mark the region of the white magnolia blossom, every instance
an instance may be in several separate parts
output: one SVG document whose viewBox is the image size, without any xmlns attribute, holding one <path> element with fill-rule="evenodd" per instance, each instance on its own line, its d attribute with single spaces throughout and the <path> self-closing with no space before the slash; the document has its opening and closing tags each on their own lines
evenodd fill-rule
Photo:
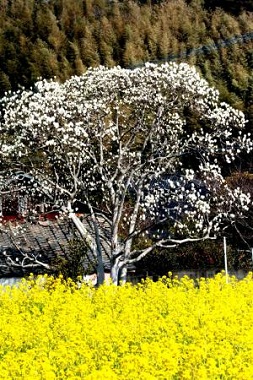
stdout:
<svg viewBox="0 0 253 380">
<path fill-rule="evenodd" d="M 1 138 L 1 154 L 3 163 L 20 168 L 32 174 L 42 193 L 69 213 L 86 242 L 98 257 L 100 272 L 102 239 L 99 228 L 104 221 L 108 224 L 107 240 L 112 264 L 112 276 L 115 283 L 125 272 L 126 266 L 139 260 L 156 247 L 173 246 L 182 242 L 208 238 L 218 233 L 220 225 L 244 214 L 251 201 L 249 195 L 242 193 L 240 189 L 231 190 L 227 185 L 220 168 L 221 158 L 229 163 L 243 150 L 252 151 L 252 138 L 243 133 L 246 121 L 242 112 L 234 109 L 225 103 L 219 103 L 218 91 L 210 87 L 194 68 L 186 64 L 167 63 L 163 65 L 147 64 L 143 67 L 132 70 L 115 67 L 110 69 L 103 67 L 88 70 L 81 76 L 75 76 L 61 84 L 55 81 L 42 80 L 36 83 L 33 90 L 21 91 L 11 96 L 7 95 L 1 101 L 3 112 L 0 126 Z M 94 230 L 91 236 L 74 214 L 72 209 L 76 200 L 85 204 L 93 222 Z M 189 129 L 187 116 L 192 112 L 202 127 Z M 139 242 L 142 235 L 148 235 L 148 239 Z"/>
</svg>

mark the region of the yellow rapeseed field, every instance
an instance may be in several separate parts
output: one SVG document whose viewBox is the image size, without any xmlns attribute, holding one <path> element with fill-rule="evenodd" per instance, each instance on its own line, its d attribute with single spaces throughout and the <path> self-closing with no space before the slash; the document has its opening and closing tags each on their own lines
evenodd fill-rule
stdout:
<svg viewBox="0 0 253 380">
<path fill-rule="evenodd" d="M 58 379 L 117 380 L 145 380 L 230 379 L 253 380 L 253 278 L 251 273 L 242 281 L 230 276 L 228 284 L 223 273 L 212 279 L 201 279 L 195 282 L 187 278 L 180 279 L 164 278 L 155 283 L 149 280 L 137 285 L 127 285 L 120 287 L 105 285 L 97 289 L 84 284 L 78 287 L 70 281 L 65 282 L 60 278 L 56 280 L 45 276 L 24 281 L 17 287 L 0 287 L 0 379 L 49 380 Z"/>
</svg>

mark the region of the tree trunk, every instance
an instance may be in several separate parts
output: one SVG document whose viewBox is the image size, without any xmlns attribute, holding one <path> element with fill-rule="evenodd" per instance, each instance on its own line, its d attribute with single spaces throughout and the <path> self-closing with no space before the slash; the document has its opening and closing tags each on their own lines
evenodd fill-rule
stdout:
<svg viewBox="0 0 253 380">
<path fill-rule="evenodd" d="M 102 254 L 102 249 L 99 232 L 98 226 L 94 214 L 93 215 L 93 223 L 95 235 L 95 245 L 97 261 L 97 286 L 103 285 L 105 277 L 104 274 L 104 266 Z"/>
<path fill-rule="evenodd" d="M 127 267 L 124 263 L 123 265 L 122 257 L 117 257 L 113 263 L 112 262 L 111 273 L 111 279 L 113 284 L 118 285 L 122 285 L 126 283 L 127 273 Z"/>
<path fill-rule="evenodd" d="M 99 286 L 103 284 L 104 282 L 105 277 L 104 274 L 104 268 L 102 258 L 98 253 L 98 257 L 97 272 L 97 286 Z"/>
<path fill-rule="evenodd" d="M 74 212 L 69 212 L 69 216 L 71 220 L 72 220 L 80 234 L 84 240 L 89 249 L 94 252 L 97 259 L 98 264 L 97 265 L 97 286 L 101 285 L 104 281 L 104 270 L 102 254 L 101 250 L 100 250 L 98 245 L 87 229 L 86 229 L 84 225 L 76 215 Z"/>
<path fill-rule="evenodd" d="M 125 264 L 121 269 L 119 275 L 119 281 L 120 285 L 124 285 L 126 283 L 127 279 L 127 267 Z"/>
<path fill-rule="evenodd" d="M 119 281 L 120 267 L 120 259 L 118 256 L 112 264 L 111 271 L 111 279 L 113 284 L 115 285 L 119 285 Z"/>
</svg>

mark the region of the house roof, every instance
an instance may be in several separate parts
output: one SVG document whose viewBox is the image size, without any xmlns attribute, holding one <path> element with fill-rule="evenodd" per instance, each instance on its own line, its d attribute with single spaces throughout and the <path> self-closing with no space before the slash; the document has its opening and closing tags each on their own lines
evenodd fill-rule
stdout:
<svg viewBox="0 0 253 380">
<path fill-rule="evenodd" d="M 70 242 L 81 237 L 70 219 L 66 218 L 52 220 L 39 220 L 31 222 L 25 221 L 10 221 L 3 224 L 0 228 L 0 277 L 11 276 L 23 276 L 31 273 L 44 273 L 50 271 L 49 267 L 56 258 L 63 257 L 70 252 Z M 92 268 L 95 273 L 96 263 L 96 259 L 90 251 L 88 251 L 84 260 L 84 267 L 88 268 Z M 110 260 L 108 246 L 102 241 L 103 258 L 105 270 L 110 270 Z M 86 217 L 84 223 L 87 229 L 90 229 L 89 221 Z"/>
</svg>

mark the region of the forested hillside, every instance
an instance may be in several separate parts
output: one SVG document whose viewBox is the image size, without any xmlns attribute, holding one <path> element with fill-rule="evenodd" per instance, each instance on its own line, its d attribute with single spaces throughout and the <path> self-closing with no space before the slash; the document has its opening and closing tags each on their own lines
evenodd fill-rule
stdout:
<svg viewBox="0 0 253 380">
<path fill-rule="evenodd" d="M 18 0 L 12 1 L 0 0 L 0 97 L 6 90 L 15 90 L 20 85 L 28 87 L 39 77 L 47 78 L 55 76 L 63 81 L 74 74 L 81 74 L 89 67 L 101 64 L 108 66 L 119 65 L 126 67 L 140 65 L 147 61 L 169 60 L 173 57 L 178 61 L 183 60 L 198 66 L 211 85 L 215 85 L 220 90 L 222 98 L 234 106 L 245 111 L 252 120 L 253 110 L 253 39 L 247 35 L 253 31 L 253 1 L 204 1 L 200 0 L 140 1 L 76 0 Z M 237 36 L 247 34 L 235 43 L 221 43 Z M 210 49 L 214 44 L 218 45 L 219 49 Z M 192 50 L 202 46 L 207 46 L 199 50 Z"/>
</svg>

